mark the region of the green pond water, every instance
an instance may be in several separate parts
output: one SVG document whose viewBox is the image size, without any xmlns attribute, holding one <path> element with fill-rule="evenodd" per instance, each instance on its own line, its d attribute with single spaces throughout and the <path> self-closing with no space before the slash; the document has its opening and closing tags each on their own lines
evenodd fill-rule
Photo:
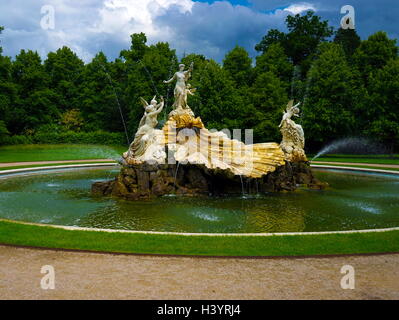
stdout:
<svg viewBox="0 0 399 320">
<path fill-rule="evenodd" d="M 187 232 L 207 232 L 212 233 L 225 232 L 234 233 L 255 232 L 302 232 L 399 227 L 399 177 L 390 175 L 314 170 L 318 178 L 329 183 L 331 188 L 323 191 L 300 189 L 295 192 L 260 195 L 251 194 L 242 196 L 213 198 L 209 197 L 194 198 L 171 196 L 145 201 L 128 201 L 107 197 L 95 197 L 90 194 L 90 187 L 93 182 L 111 179 L 118 174 L 119 168 L 102 168 L 38 172 L 34 174 L 0 177 L 0 218 L 49 224 L 118 229 Z"/>
</svg>

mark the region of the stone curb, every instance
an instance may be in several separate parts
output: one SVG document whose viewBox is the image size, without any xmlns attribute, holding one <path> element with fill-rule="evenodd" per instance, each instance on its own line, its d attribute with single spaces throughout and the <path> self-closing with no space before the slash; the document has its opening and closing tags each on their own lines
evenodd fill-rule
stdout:
<svg viewBox="0 0 399 320">
<path fill-rule="evenodd" d="M 87 167 L 91 167 L 112 166 L 119 166 L 119 164 L 114 162 L 111 162 L 107 163 L 95 163 L 83 164 L 65 165 L 61 165 L 57 166 L 57 165 L 52 166 L 34 167 L 25 168 L 17 169 L 4 170 L 0 170 L 0 176 L 3 175 L 26 172 L 37 171 L 49 170 L 58 169 L 74 168 Z"/>
<path fill-rule="evenodd" d="M 318 168 L 335 169 L 339 170 L 354 171 L 359 171 L 375 173 L 383 173 L 390 174 L 399 175 L 399 169 L 398 171 L 379 169 L 368 168 L 364 168 L 345 166 L 323 165 L 322 165 L 310 164 L 311 167 Z"/>
<path fill-rule="evenodd" d="M 88 231 L 99 232 L 116 233 L 139 234 L 162 235 L 194 236 L 218 236 L 248 237 L 246 236 L 255 237 L 286 236 L 297 236 L 318 235 L 341 234 L 369 233 L 378 232 L 382 232 L 399 231 L 399 227 L 376 229 L 353 230 L 339 231 L 306 232 L 296 232 L 274 233 L 195 233 L 173 232 L 149 231 L 126 230 L 114 229 L 90 228 L 85 227 L 69 226 L 55 225 L 35 223 L 17 221 L 13 220 L 5 219 L 0 219 L 0 221 L 14 223 L 23 225 L 27 225 L 43 227 L 47 227 L 72 231 Z"/>
</svg>

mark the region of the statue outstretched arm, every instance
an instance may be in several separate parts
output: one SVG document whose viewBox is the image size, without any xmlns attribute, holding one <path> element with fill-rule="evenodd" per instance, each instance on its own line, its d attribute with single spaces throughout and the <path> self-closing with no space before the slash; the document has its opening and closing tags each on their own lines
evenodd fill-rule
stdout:
<svg viewBox="0 0 399 320">
<path fill-rule="evenodd" d="M 157 106 L 157 110 L 153 113 L 158 114 L 162 111 L 162 110 L 164 106 L 164 100 L 162 96 L 160 97 L 161 101 Z"/>
<path fill-rule="evenodd" d="M 174 80 L 176 79 L 176 72 L 172 77 L 172 78 L 168 80 L 165 80 L 162 82 L 167 84 L 170 83 Z"/>
<path fill-rule="evenodd" d="M 188 70 L 184 71 L 185 78 L 186 82 L 191 76 L 191 72 L 193 71 L 194 62 L 191 62 L 191 63 Z"/>
</svg>

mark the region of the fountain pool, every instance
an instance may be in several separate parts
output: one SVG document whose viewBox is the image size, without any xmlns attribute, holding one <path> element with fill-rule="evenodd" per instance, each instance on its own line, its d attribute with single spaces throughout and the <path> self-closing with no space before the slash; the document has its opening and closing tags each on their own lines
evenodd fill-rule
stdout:
<svg viewBox="0 0 399 320">
<path fill-rule="evenodd" d="M 118 198 L 93 196 L 90 191 L 91 184 L 96 181 L 106 181 L 120 172 L 118 167 L 103 167 L 99 168 L 83 168 L 41 171 L 3 176 L 0 177 L 0 218 L 29 222 L 59 225 L 132 230 L 204 233 L 248 233 L 333 231 L 399 227 L 399 175 L 372 174 L 333 170 L 314 169 L 316 176 L 321 180 L 328 182 L 331 187 L 326 190 L 312 190 L 301 188 L 294 192 L 261 195 L 251 194 L 215 198 L 205 197 L 196 198 L 173 196 L 166 196 L 150 200 L 136 201 L 128 201 Z"/>
</svg>

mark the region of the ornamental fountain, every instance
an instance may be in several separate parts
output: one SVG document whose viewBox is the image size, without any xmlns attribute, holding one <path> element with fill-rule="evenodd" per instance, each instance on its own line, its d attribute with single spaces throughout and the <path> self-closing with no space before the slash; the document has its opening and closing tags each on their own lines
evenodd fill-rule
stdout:
<svg viewBox="0 0 399 320">
<path fill-rule="evenodd" d="M 175 81 L 173 110 L 169 113 L 167 121 L 161 129 L 157 129 L 157 117 L 164 109 L 164 98 L 160 97 L 159 104 L 155 95 L 149 103 L 141 97 L 144 111 L 133 141 L 121 159 L 122 170 L 114 180 L 96 182 L 91 186 L 94 194 L 119 196 L 129 200 L 134 200 L 172 194 L 192 196 L 205 195 L 223 195 L 244 193 L 244 183 L 248 192 L 260 193 L 286 191 L 294 191 L 300 184 L 315 189 L 323 189 L 326 185 L 315 178 L 310 168 L 304 149 L 305 139 L 302 127 L 294 122 L 293 116 L 299 117 L 299 103 L 294 105 L 293 100 L 289 101 L 279 126 L 283 138 L 280 144 L 274 142 L 253 144 L 230 138 L 224 131 L 207 130 L 200 117 L 196 117 L 188 103 L 188 95 L 194 95 L 196 90 L 188 82 L 193 71 L 193 62 L 186 71 L 184 63 L 179 65 L 179 70 L 164 84 Z"/>
</svg>

